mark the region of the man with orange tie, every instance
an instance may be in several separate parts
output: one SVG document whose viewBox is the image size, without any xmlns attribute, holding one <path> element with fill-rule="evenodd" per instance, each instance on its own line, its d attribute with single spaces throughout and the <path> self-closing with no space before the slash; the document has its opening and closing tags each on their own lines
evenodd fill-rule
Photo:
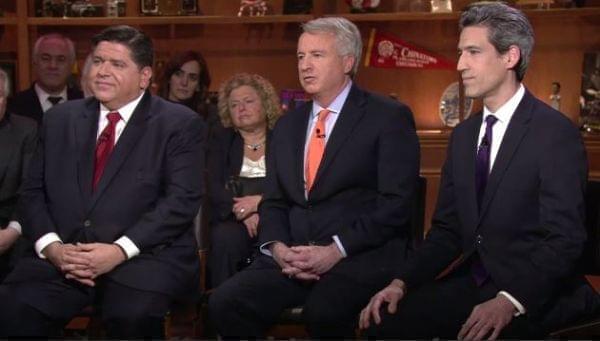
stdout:
<svg viewBox="0 0 600 341">
<path fill-rule="evenodd" d="M 260 208 L 259 240 L 261 253 L 250 266 L 221 285 L 212 295 L 209 303 L 210 315 L 222 337 L 261 337 L 285 308 L 303 305 L 303 316 L 311 337 L 354 337 L 358 313 L 378 284 L 389 280 L 394 262 L 404 259 L 409 249 L 409 230 L 410 206 L 419 172 L 419 147 L 411 111 L 403 104 L 361 89 L 352 82 L 358 68 L 362 47 L 360 32 L 354 24 L 343 18 L 320 18 L 304 24 L 297 49 L 299 79 L 304 90 L 312 96 L 313 101 L 280 119 L 274 129 L 267 166 L 266 190 Z"/>
<path fill-rule="evenodd" d="M 35 250 L 21 260 L 0 288 L 0 337 L 58 337 L 65 324 L 84 307 L 94 303 L 101 315 L 109 338 L 162 337 L 163 321 L 172 301 L 196 288 L 198 267 L 192 221 L 198 210 L 202 194 L 203 146 L 203 123 L 194 112 L 151 95 L 147 90 L 152 75 L 153 51 L 151 38 L 130 26 L 113 26 L 93 37 L 93 59 L 90 76 L 94 97 L 68 102 L 47 112 L 40 141 L 23 186 L 18 212 L 24 235 L 34 243 Z"/>
</svg>

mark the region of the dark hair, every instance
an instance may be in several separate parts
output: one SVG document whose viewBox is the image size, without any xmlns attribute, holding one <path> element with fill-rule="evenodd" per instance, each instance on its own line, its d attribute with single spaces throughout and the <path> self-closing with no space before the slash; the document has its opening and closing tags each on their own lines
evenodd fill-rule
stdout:
<svg viewBox="0 0 600 341">
<path fill-rule="evenodd" d="M 523 79 L 529 63 L 534 44 L 534 37 L 533 30 L 530 23 L 522 11 L 509 6 L 502 2 L 487 2 L 483 1 L 473 3 L 467 6 L 465 10 L 460 17 L 459 26 L 460 31 L 469 26 L 482 26 L 488 28 L 488 38 L 490 42 L 500 54 L 505 54 L 512 45 L 517 46 L 520 51 L 520 59 L 518 63 L 515 67 L 516 76 L 519 81 Z"/>
<path fill-rule="evenodd" d="M 186 63 L 192 61 L 198 62 L 200 69 L 198 83 L 199 91 L 195 91 L 191 99 L 183 103 L 202 116 L 206 118 L 208 114 L 208 105 L 207 101 L 208 97 L 208 90 L 210 86 L 211 79 L 207 64 L 201 53 L 194 51 L 188 50 L 175 55 L 168 61 L 158 79 L 158 95 L 166 99 L 169 99 L 170 87 L 170 80 L 173 74 L 179 70 Z"/>
<path fill-rule="evenodd" d="M 124 25 L 120 25 L 116 26 L 110 26 L 92 38 L 92 44 L 94 48 L 101 42 L 105 41 L 108 42 L 119 43 L 129 48 L 131 52 L 131 57 L 136 64 L 141 68 L 153 65 L 154 53 L 152 40 L 144 33 L 130 26 Z"/>
</svg>

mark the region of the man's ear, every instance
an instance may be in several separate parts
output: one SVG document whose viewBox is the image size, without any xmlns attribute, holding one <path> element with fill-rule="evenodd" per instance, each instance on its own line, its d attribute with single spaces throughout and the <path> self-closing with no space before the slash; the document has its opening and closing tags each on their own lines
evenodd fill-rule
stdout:
<svg viewBox="0 0 600 341">
<path fill-rule="evenodd" d="M 519 47 L 515 45 L 511 45 L 507 51 L 503 56 L 505 61 L 505 65 L 507 69 L 513 69 L 517 65 L 520 60 L 521 56 L 521 52 Z"/>
<path fill-rule="evenodd" d="M 139 86 L 143 89 L 147 89 L 150 85 L 150 83 L 152 76 L 152 68 L 148 66 L 145 67 L 144 66 L 140 72 L 141 74 L 140 82 Z"/>
</svg>

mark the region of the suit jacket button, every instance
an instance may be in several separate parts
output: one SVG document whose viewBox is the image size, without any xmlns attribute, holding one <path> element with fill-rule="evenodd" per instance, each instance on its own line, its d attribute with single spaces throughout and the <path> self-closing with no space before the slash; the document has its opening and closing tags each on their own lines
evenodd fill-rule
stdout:
<svg viewBox="0 0 600 341">
<path fill-rule="evenodd" d="M 92 225 L 90 220 L 85 220 L 83 224 L 85 228 L 86 227 L 90 227 Z"/>
<path fill-rule="evenodd" d="M 476 242 L 477 244 L 481 244 L 481 243 L 483 239 L 483 237 L 481 235 L 477 235 L 476 238 Z"/>
</svg>

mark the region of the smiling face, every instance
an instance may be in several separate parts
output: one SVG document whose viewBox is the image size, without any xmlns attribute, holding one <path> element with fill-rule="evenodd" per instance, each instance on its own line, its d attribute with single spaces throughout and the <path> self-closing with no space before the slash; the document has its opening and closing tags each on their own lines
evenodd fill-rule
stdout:
<svg viewBox="0 0 600 341">
<path fill-rule="evenodd" d="M 512 45 L 506 53 L 500 54 L 488 39 L 488 28 L 483 26 L 469 26 L 462 29 L 458 46 L 459 58 L 457 69 L 461 74 L 466 96 L 473 98 L 482 98 L 486 106 L 492 110 L 504 104 L 515 92 L 519 83 L 513 68 L 519 59 L 519 49 Z"/>
<path fill-rule="evenodd" d="M 252 87 L 247 85 L 242 85 L 232 90 L 229 96 L 228 103 L 231 119 L 233 126 L 240 130 L 251 131 L 260 128 L 266 128 L 267 123 L 266 116 L 263 110 L 262 102 L 260 97 L 256 90 Z"/>
<path fill-rule="evenodd" d="M 334 35 L 326 32 L 318 33 L 309 33 L 305 32 L 300 36 L 297 51 L 299 79 L 301 84 L 305 91 L 311 95 L 321 106 L 326 107 L 330 104 L 341 91 L 350 79 L 349 74 L 353 65 L 354 57 L 350 56 L 341 56 L 336 49 L 336 40 Z"/>
<path fill-rule="evenodd" d="M 49 93 L 54 94 L 62 91 L 66 85 L 74 62 L 69 54 L 69 48 L 67 44 L 64 40 L 55 37 L 51 37 L 41 41 L 38 48 L 37 52 L 33 57 L 33 70 L 36 76 L 36 82 L 43 90 Z"/>
<path fill-rule="evenodd" d="M 185 63 L 171 75 L 169 82 L 169 92 L 168 99 L 177 102 L 183 102 L 189 100 L 195 94 L 193 93 L 199 90 L 200 65 L 197 61 L 193 60 Z"/>
<path fill-rule="evenodd" d="M 92 65 L 90 69 L 90 79 L 89 83 L 95 97 L 110 110 L 116 110 L 138 97 L 148 86 L 153 72 L 149 66 L 141 68 L 132 60 L 131 51 L 127 46 L 114 42 L 103 41 L 98 44 L 94 50 L 92 58 Z"/>
</svg>

